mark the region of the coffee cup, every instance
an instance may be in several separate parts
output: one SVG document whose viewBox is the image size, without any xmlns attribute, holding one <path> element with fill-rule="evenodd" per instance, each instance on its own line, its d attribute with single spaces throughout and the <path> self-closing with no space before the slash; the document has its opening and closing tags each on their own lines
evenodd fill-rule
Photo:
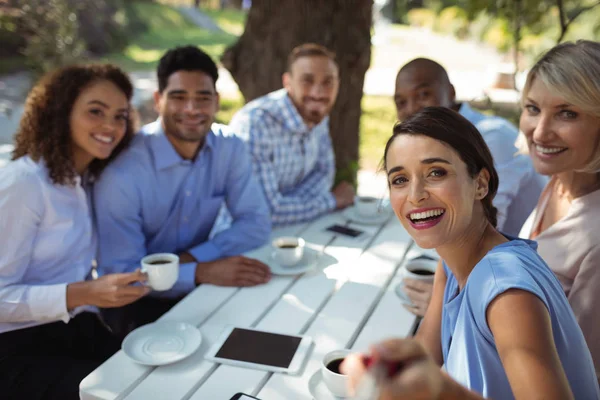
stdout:
<svg viewBox="0 0 600 400">
<path fill-rule="evenodd" d="M 424 258 L 416 258 L 408 262 L 405 268 L 405 273 L 403 277 L 426 282 L 433 283 L 435 270 L 436 270 L 438 261 L 432 259 Z"/>
<path fill-rule="evenodd" d="M 295 265 L 302 259 L 304 252 L 305 242 L 302 238 L 292 237 L 280 237 L 273 240 L 272 245 L 274 249 L 273 257 L 276 262 L 285 267 L 290 267 Z"/>
<path fill-rule="evenodd" d="M 355 206 L 358 214 L 365 217 L 373 217 L 377 215 L 379 211 L 379 199 L 374 197 L 366 196 L 359 196 L 355 198 Z"/>
<path fill-rule="evenodd" d="M 177 280 L 179 271 L 179 258 L 176 254 L 166 253 L 157 253 L 146 256 L 141 260 L 142 272 L 146 273 L 148 277 L 147 282 L 152 289 L 158 291 L 163 291 L 171 289 Z"/>
<path fill-rule="evenodd" d="M 351 350 L 336 350 L 326 354 L 323 359 L 321 365 L 321 372 L 323 381 L 327 387 L 334 396 L 345 397 L 349 396 L 348 389 L 348 376 L 341 373 L 339 369 L 341 364 L 347 355 L 353 354 Z"/>
</svg>

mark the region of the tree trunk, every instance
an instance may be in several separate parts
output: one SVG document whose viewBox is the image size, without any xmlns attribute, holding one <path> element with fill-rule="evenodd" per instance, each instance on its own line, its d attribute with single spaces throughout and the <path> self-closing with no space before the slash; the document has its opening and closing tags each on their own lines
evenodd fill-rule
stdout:
<svg viewBox="0 0 600 400">
<path fill-rule="evenodd" d="M 355 180 L 358 163 L 359 126 L 364 77 L 370 63 L 371 49 L 370 34 L 373 0 L 253 0 L 244 32 L 236 44 L 225 52 L 221 61 L 231 73 L 247 102 L 282 87 L 282 75 L 285 71 L 288 53 L 297 45 L 308 42 L 320 43 L 335 52 L 340 70 L 340 88 L 336 103 L 331 115 L 330 127 L 339 179 Z"/>
<path fill-rule="evenodd" d="M 196 8 L 200 8 L 200 4 L 201 0 L 194 0 L 194 7 Z"/>
</svg>

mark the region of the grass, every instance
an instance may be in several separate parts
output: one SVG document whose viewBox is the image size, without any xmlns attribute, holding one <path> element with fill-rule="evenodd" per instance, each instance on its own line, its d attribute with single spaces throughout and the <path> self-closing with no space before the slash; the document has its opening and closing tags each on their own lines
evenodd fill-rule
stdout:
<svg viewBox="0 0 600 400">
<path fill-rule="evenodd" d="M 164 52 L 173 47 L 190 44 L 199 46 L 216 60 L 220 58 L 225 49 L 236 41 L 238 36 L 243 32 L 246 14 L 242 11 L 230 10 L 219 11 L 208 10 L 204 11 L 213 18 L 222 28 L 224 32 L 213 32 L 200 28 L 180 14 L 176 9 L 164 4 L 133 1 L 127 4 L 126 11 L 128 18 L 142 22 L 147 26 L 144 32 L 132 33 L 130 41 L 126 48 L 120 52 L 112 54 L 103 60 L 113 62 L 130 71 L 155 69 L 158 61 Z"/>
<path fill-rule="evenodd" d="M 393 126 L 396 121 L 396 114 L 395 107 L 391 98 L 382 96 L 368 96 L 364 95 L 362 101 L 362 115 L 360 123 L 360 140 L 359 144 L 360 164 L 361 169 L 375 170 L 378 168 L 382 158 L 385 145 L 391 134 Z M 221 106 L 216 118 L 218 122 L 227 124 L 233 116 L 243 105 L 243 99 L 240 93 L 239 97 L 234 98 L 230 97 L 221 99 Z"/>
<path fill-rule="evenodd" d="M 380 165 L 383 155 L 385 145 L 392 133 L 392 129 L 397 119 L 395 106 L 391 98 L 386 96 L 369 96 L 365 95 L 362 99 L 362 113 L 360 122 L 359 151 L 361 169 L 376 170 Z"/>
</svg>

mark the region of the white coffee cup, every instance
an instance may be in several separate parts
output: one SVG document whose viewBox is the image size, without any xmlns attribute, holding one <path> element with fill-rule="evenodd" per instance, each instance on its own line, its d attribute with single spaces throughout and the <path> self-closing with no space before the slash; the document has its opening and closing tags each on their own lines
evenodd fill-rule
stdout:
<svg viewBox="0 0 600 400">
<path fill-rule="evenodd" d="M 355 199 L 355 206 L 358 214 L 365 217 L 373 217 L 377 215 L 379 211 L 379 199 L 374 197 L 366 196 L 357 196 Z"/>
<path fill-rule="evenodd" d="M 276 262 L 285 267 L 290 267 L 295 265 L 303 258 L 305 243 L 304 239 L 296 237 L 280 237 L 273 240 L 272 245 L 274 249 L 273 257 Z"/>
<path fill-rule="evenodd" d="M 341 397 L 346 397 L 349 395 L 348 390 L 348 376 L 343 374 L 334 372 L 327 367 L 329 363 L 336 360 L 343 359 L 347 356 L 353 353 L 351 350 L 336 350 L 326 354 L 323 359 L 321 365 L 321 372 L 324 383 L 333 395 Z"/>
<path fill-rule="evenodd" d="M 147 282 L 152 289 L 158 291 L 163 291 L 171 289 L 177 280 L 179 271 L 179 258 L 176 254 L 166 253 L 158 253 L 154 254 L 148 255 L 141 259 L 142 272 L 146 273 L 148 277 Z"/>
<path fill-rule="evenodd" d="M 404 273 L 404 277 L 412 279 L 426 282 L 433 283 L 435 270 L 436 270 L 438 261 L 430 259 L 422 258 L 417 258 L 407 262 Z"/>
</svg>

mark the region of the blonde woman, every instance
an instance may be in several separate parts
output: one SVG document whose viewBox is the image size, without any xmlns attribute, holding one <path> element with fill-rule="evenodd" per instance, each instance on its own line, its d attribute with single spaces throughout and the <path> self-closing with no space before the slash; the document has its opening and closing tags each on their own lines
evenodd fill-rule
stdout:
<svg viewBox="0 0 600 400">
<path fill-rule="evenodd" d="M 566 43 L 556 46 L 541 57 L 528 74 L 523 94 L 523 110 L 520 122 L 535 169 L 540 173 L 552 177 L 540 198 L 536 208 L 524 226 L 520 236 L 536 240 L 538 244 L 538 252 L 558 277 L 585 337 L 593 358 L 597 376 L 600 372 L 600 325 L 595 320 L 600 300 L 600 199 L 600 43 L 582 40 L 575 43 Z"/>
</svg>

